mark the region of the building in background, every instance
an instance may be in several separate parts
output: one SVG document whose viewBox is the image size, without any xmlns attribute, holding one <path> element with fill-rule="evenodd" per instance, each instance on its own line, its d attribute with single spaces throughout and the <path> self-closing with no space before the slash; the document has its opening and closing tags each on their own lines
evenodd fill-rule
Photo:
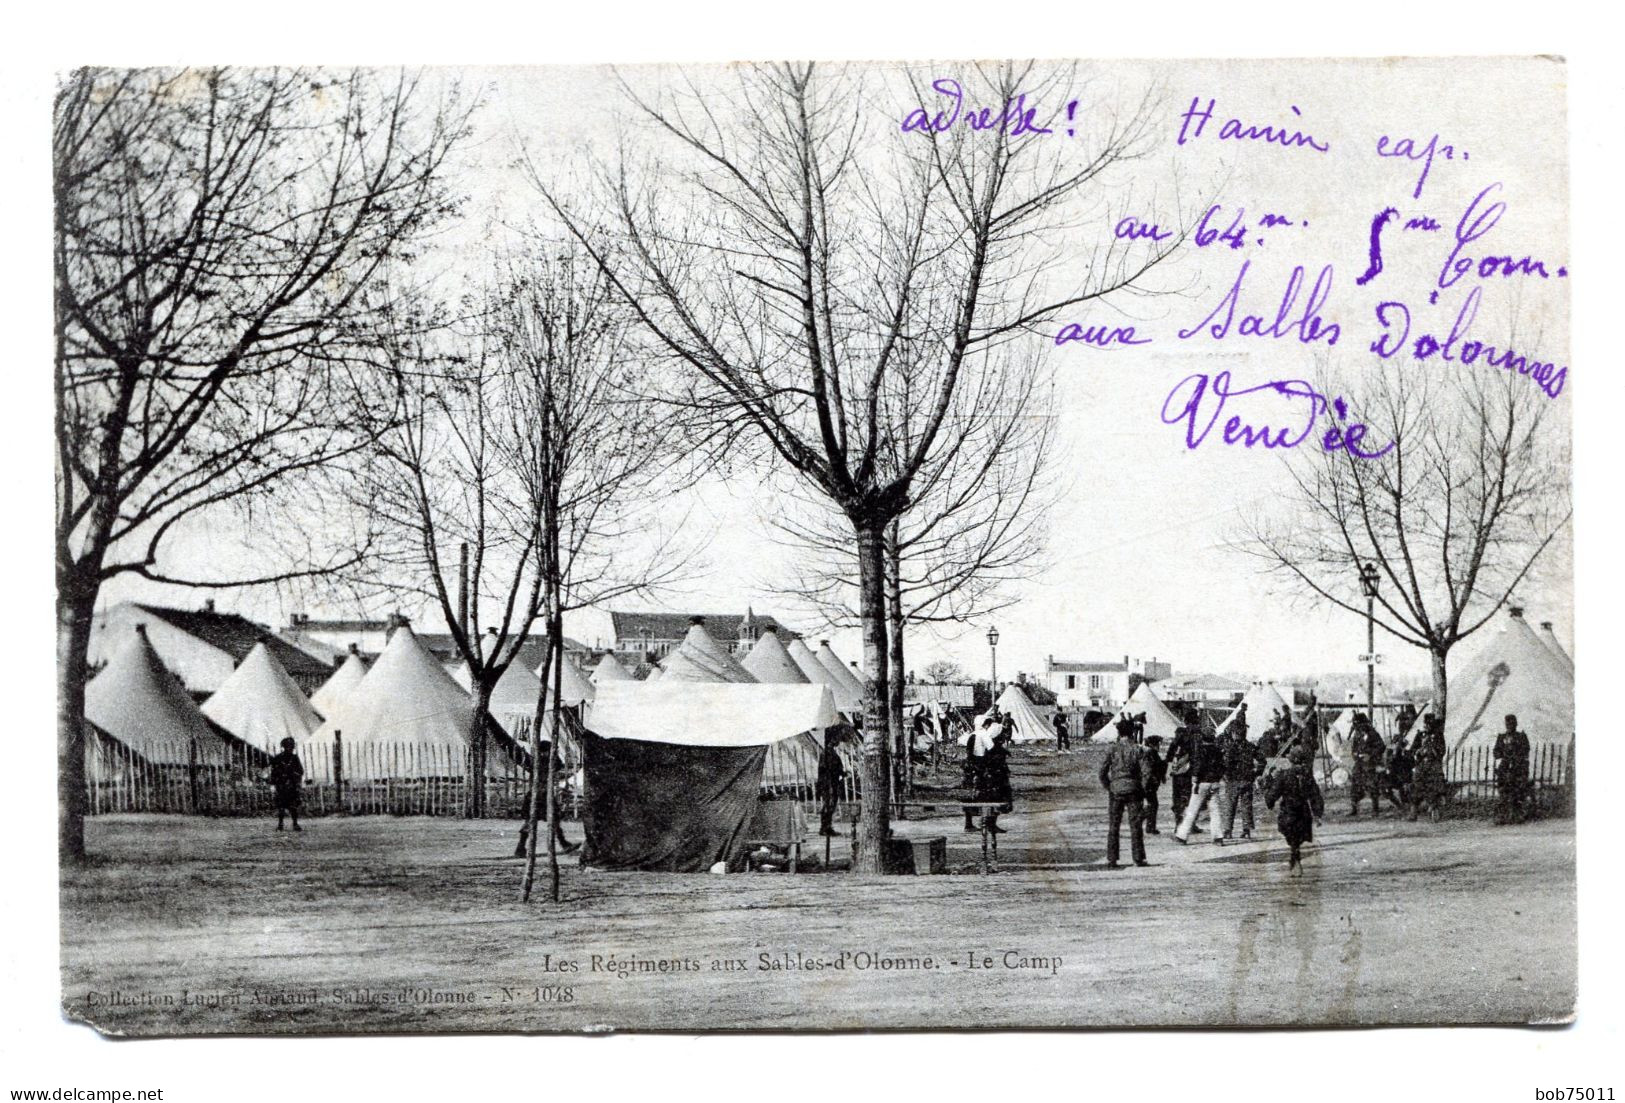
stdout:
<svg viewBox="0 0 1625 1103">
<path fill-rule="evenodd" d="M 1042 683 L 1055 697 L 1059 707 L 1115 709 L 1123 705 L 1140 682 L 1161 682 L 1171 676 L 1172 664 L 1152 658 L 1144 661 L 1125 654 L 1120 662 L 1083 660 L 1058 660 L 1051 654 L 1046 660 Z"/>
<path fill-rule="evenodd" d="M 273 633 L 269 627 L 236 614 L 218 611 L 211 599 L 197 609 L 183 609 L 147 603 L 123 602 L 99 612 L 93 622 L 88 654 L 93 667 L 100 667 L 133 634 L 137 625 L 145 627 L 149 643 L 167 669 L 177 676 L 190 694 L 209 695 L 220 687 L 260 641 L 308 696 L 333 673 L 333 664 L 324 654 L 301 647 Z"/>
<path fill-rule="evenodd" d="M 395 628 L 412 625 L 409 618 L 397 612 L 382 619 L 315 620 L 302 613 L 295 613 L 280 634 L 281 638 L 298 647 L 327 658 L 334 664 L 342 661 L 352 648 L 368 658 L 381 654 Z M 461 657 L 450 632 L 433 633 L 416 631 L 417 639 L 434 656 L 444 662 L 458 661 Z M 521 646 L 518 661 L 532 671 L 541 666 L 546 651 L 546 634 L 531 633 Z M 589 649 L 582 643 L 567 636 L 564 640 L 565 651 L 582 659 L 589 658 Z"/>
<path fill-rule="evenodd" d="M 1158 696 L 1165 701 L 1189 702 L 1204 705 L 1229 705 L 1239 701 L 1249 687 L 1249 681 L 1215 674 L 1202 674 L 1170 678 L 1159 682 L 1156 687 Z"/>
<path fill-rule="evenodd" d="M 663 658 L 684 639 L 697 617 L 702 622 L 708 635 L 732 655 L 742 659 L 767 629 L 772 628 L 784 645 L 802 637 L 774 617 L 747 609 L 743 614 L 674 612 L 631 612 L 615 610 L 582 610 L 566 623 L 566 630 L 581 638 L 595 651 L 613 651 L 625 661 L 655 662 Z"/>
</svg>

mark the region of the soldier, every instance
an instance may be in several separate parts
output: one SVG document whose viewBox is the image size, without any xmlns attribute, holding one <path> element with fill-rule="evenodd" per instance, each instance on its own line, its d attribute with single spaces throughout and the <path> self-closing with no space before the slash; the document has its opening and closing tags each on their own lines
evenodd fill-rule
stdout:
<svg viewBox="0 0 1625 1103">
<path fill-rule="evenodd" d="M 1283 714 L 1284 710 L 1272 710 L 1271 723 L 1258 740 L 1257 749 L 1266 760 L 1277 758 L 1281 751 L 1282 743 L 1286 733 L 1290 728 L 1290 717 Z"/>
<path fill-rule="evenodd" d="M 1171 780 L 1171 807 L 1176 829 L 1183 817 L 1191 796 L 1193 780 L 1193 761 L 1196 748 L 1199 726 L 1193 723 L 1179 725 L 1167 752 L 1166 771 Z"/>
<path fill-rule="evenodd" d="M 286 736 L 281 742 L 281 751 L 270 760 L 269 780 L 273 787 L 277 821 L 276 831 L 283 831 L 285 816 L 291 816 L 293 832 L 302 832 L 298 816 L 304 770 L 301 761 L 295 753 L 295 739 Z"/>
<path fill-rule="evenodd" d="M 1109 798 L 1109 824 L 1107 844 L 1107 869 L 1119 869 L 1120 836 L 1125 815 L 1130 823 L 1132 856 L 1136 866 L 1147 866 L 1144 838 L 1144 816 L 1143 801 L 1148 776 L 1144 750 L 1135 743 L 1135 723 L 1131 718 L 1125 717 L 1116 722 L 1117 741 L 1109 751 L 1099 771 L 1099 779 Z"/>
<path fill-rule="evenodd" d="M 1414 760 L 1406 744 L 1402 731 L 1396 731 L 1385 753 L 1383 766 L 1386 792 L 1395 808 L 1402 810 L 1409 805 L 1414 775 Z"/>
<path fill-rule="evenodd" d="M 1057 753 L 1067 752 L 1070 748 L 1069 731 L 1067 720 L 1064 711 L 1058 709 L 1054 716 L 1053 721 L 1057 744 Z"/>
<path fill-rule="evenodd" d="M 1145 834 L 1156 835 L 1160 834 L 1157 824 L 1159 805 L 1158 792 L 1166 777 L 1167 766 L 1161 755 L 1160 749 L 1162 741 L 1160 736 L 1149 736 L 1145 741 L 1144 753 L 1147 766 L 1145 792 Z"/>
<path fill-rule="evenodd" d="M 1527 735 L 1519 730 L 1516 714 L 1507 714 L 1504 719 L 1505 729 L 1497 737 L 1493 750 L 1498 798 L 1496 822 L 1500 824 L 1516 822 L 1526 817 L 1526 795 L 1529 773 L 1530 743 Z"/>
<path fill-rule="evenodd" d="M 1264 762 L 1257 749 L 1246 739 L 1244 723 L 1231 724 L 1228 741 L 1223 749 L 1223 788 L 1221 802 L 1223 837 L 1233 837 L 1238 811 L 1241 818 L 1241 839 L 1250 839 L 1254 823 L 1254 781 L 1263 772 Z"/>
<path fill-rule="evenodd" d="M 1367 794 L 1371 796 L 1373 816 L 1380 814 L 1380 787 L 1378 773 L 1386 748 L 1366 714 L 1356 713 L 1352 727 L 1352 735 L 1349 746 L 1353 762 L 1351 785 L 1351 816 L 1358 816 L 1360 803 Z"/>
<path fill-rule="evenodd" d="M 1192 761 L 1192 773 L 1195 783 L 1194 792 L 1174 836 L 1180 844 L 1186 844 L 1195 827 L 1195 820 L 1219 791 L 1225 774 L 1225 757 L 1215 735 L 1204 731 L 1197 742 Z M 1209 828 L 1214 844 L 1223 845 L 1225 836 L 1214 821 L 1218 818 L 1213 810 L 1209 811 Z"/>
<path fill-rule="evenodd" d="M 1301 868 L 1301 844 L 1312 840 L 1312 825 L 1319 822 L 1324 813 L 1323 797 L 1312 773 L 1313 751 L 1307 747 L 1300 747 L 1295 750 L 1289 767 L 1275 771 L 1264 782 L 1266 807 L 1274 808 L 1278 805 L 1277 818 L 1278 828 L 1289 845 L 1289 870 Z"/>
<path fill-rule="evenodd" d="M 1424 803 L 1428 806 L 1430 819 L 1436 823 L 1440 818 L 1447 785 L 1444 769 L 1446 746 L 1442 730 L 1442 723 L 1435 717 L 1430 715 L 1424 720 L 1423 727 L 1413 739 L 1411 750 L 1413 762 L 1410 820 L 1416 821 Z"/>
<path fill-rule="evenodd" d="M 837 806 L 843 794 L 846 771 L 844 763 L 838 751 L 839 734 L 834 730 L 826 734 L 818 765 L 815 787 L 815 793 L 819 800 L 820 812 L 820 834 L 827 837 L 837 835 L 832 824 Z"/>
<path fill-rule="evenodd" d="M 982 768 L 987 751 L 991 749 L 997 735 L 1002 729 L 998 708 L 994 707 L 980 718 L 964 741 L 965 755 L 963 767 L 962 786 L 975 798 L 982 788 Z M 962 807 L 964 818 L 964 832 L 977 833 L 981 829 L 974 819 L 975 809 L 968 804 Z"/>
<path fill-rule="evenodd" d="M 985 815 L 986 830 L 993 834 L 1004 833 L 1005 829 L 998 827 L 998 815 L 1013 811 L 1013 792 L 1008 765 L 1008 743 L 1012 739 L 1009 724 L 1000 724 L 995 730 L 990 747 L 983 754 L 979 772 L 977 799 L 985 803 L 995 803 L 999 806 Z"/>
</svg>

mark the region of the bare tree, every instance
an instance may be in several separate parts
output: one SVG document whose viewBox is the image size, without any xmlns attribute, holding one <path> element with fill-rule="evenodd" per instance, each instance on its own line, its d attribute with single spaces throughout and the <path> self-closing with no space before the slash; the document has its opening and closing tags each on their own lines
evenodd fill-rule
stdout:
<svg viewBox="0 0 1625 1103">
<path fill-rule="evenodd" d="M 908 738 L 904 718 L 905 633 L 910 626 L 965 624 L 1003 609 L 1013 600 L 1011 584 L 1043 570 L 1047 515 L 1063 488 L 1050 468 L 1054 442 L 1051 387 L 1036 357 L 1021 369 L 992 377 L 1004 390 L 979 397 L 967 422 L 955 426 L 964 442 L 952 460 L 916 483 L 914 498 L 905 513 L 889 525 L 884 548 L 889 681 L 887 707 L 895 781 L 901 792 L 909 787 Z M 859 624 L 857 584 L 850 570 L 850 527 L 825 502 L 808 502 L 810 519 L 791 512 L 773 520 L 798 551 L 796 580 L 779 588 L 816 608 L 829 625 L 845 628 Z"/>
<path fill-rule="evenodd" d="M 296 475 L 308 487 L 366 445 L 344 400 L 357 390 L 336 384 L 353 368 L 346 350 L 373 318 L 367 295 L 382 264 L 411 256 L 423 234 L 455 209 L 443 183 L 448 155 L 467 130 L 468 111 L 452 90 L 430 100 L 411 77 L 272 71 L 84 69 L 71 74 L 57 91 L 54 128 L 57 649 L 60 848 L 65 861 L 83 857 L 85 688 L 90 625 L 101 585 L 120 574 L 204 586 L 248 585 L 327 572 L 355 559 L 356 547 L 331 553 L 314 540 L 253 577 L 176 578 L 165 559 L 173 532 L 221 507 L 264 501 Z M 266 538 L 257 550 L 271 560 L 278 549 Z"/>
<path fill-rule="evenodd" d="M 626 89 L 638 115 L 671 155 L 658 171 L 647 175 L 625 158 L 602 177 L 618 249 L 593 252 L 661 349 L 690 371 L 685 402 L 710 412 L 732 439 L 755 440 L 847 517 L 855 544 L 865 673 L 863 794 L 858 871 L 878 872 L 887 828 L 885 533 L 912 501 L 917 482 L 954 460 L 978 377 L 1003 371 L 1000 346 L 1054 320 L 1060 312 L 1135 284 L 1171 248 L 1126 245 L 1110 235 L 1104 197 L 1113 167 L 1150 151 L 1150 95 L 1121 114 L 1092 105 L 1096 133 L 1070 141 L 1006 120 L 982 130 L 960 125 L 902 133 L 899 121 L 936 96 L 911 74 L 881 73 L 867 86 L 862 70 L 786 64 L 741 67 L 712 83 L 660 98 Z M 1005 106 L 1023 95 L 1059 118 L 1074 74 L 1009 63 L 969 68 L 966 94 L 978 102 Z M 543 182 L 543 192 L 585 241 L 597 221 L 569 210 Z M 1085 265 L 1082 276 L 1066 277 L 1057 267 L 1062 259 Z"/>
<path fill-rule="evenodd" d="M 1368 427 L 1362 451 L 1378 451 L 1389 440 L 1394 446 L 1376 459 L 1358 459 L 1348 451 L 1299 450 L 1289 464 L 1295 491 L 1274 510 L 1251 519 L 1234 547 L 1257 558 L 1301 595 L 1365 616 L 1358 571 L 1369 562 L 1380 571 L 1376 623 L 1383 631 L 1430 654 L 1435 713 L 1443 720 L 1447 709 L 1447 658 L 1454 647 L 1488 622 L 1522 583 L 1570 519 L 1566 434 L 1551 418 L 1552 402 L 1526 378 L 1492 369 L 1436 362 L 1419 369 L 1377 368 L 1329 382 L 1324 393 L 1342 396 Z"/>
<path fill-rule="evenodd" d="M 651 357 L 630 336 L 632 318 L 604 271 L 572 241 L 560 246 L 537 241 L 525 261 L 512 269 L 500 327 L 505 358 L 517 382 L 508 409 L 515 433 L 528 432 L 527 445 L 517 453 L 528 496 L 538 507 L 537 537 L 550 651 L 533 728 L 531 799 L 526 818 L 526 864 L 519 895 L 528 902 L 534 885 L 539 821 L 545 816 L 551 899 L 559 900 L 557 758 L 565 709 L 547 704 L 561 701 L 564 614 L 636 594 L 651 594 L 682 577 L 693 551 L 678 542 L 682 519 L 663 520 L 664 503 L 690 472 L 679 463 L 683 423 L 653 397 Z M 542 730 L 550 719 L 549 751 L 543 751 Z"/>
</svg>

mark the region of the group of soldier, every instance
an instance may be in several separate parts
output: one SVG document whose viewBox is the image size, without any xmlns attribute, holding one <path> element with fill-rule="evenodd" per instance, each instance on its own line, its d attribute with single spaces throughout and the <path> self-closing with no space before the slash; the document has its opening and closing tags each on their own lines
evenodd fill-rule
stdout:
<svg viewBox="0 0 1625 1103">
<path fill-rule="evenodd" d="M 1313 769 L 1322 738 L 1318 712 L 1313 701 L 1304 722 L 1296 725 L 1288 708 L 1277 709 L 1257 741 L 1250 741 L 1246 704 L 1241 705 L 1220 734 L 1196 721 L 1180 724 L 1164 755 L 1159 736 L 1144 737 L 1145 715 L 1125 715 L 1116 722 L 1117 740 L 1101 765 L 1098 779 L 1108 795 L 1107 867 L 1118 869 L 1123 821 L 1129 822 L 1134 864 L 1146 865 L 1144 835 L 1157 833 L 1158 789 L 1170 779 L 1175 841 L 1187 845 L 1205 808 L 1208 812 L 1208 830 L 1213 844 L 1251 839 L 1255 824 L 1255 785 L 1262 788 L 1266 806 L 1277 811 L 1277 826 L 1290 848 L 1289 868 L 1300 866 L 1300 845 L 1312 839 L 1312 827 L 1324 816 L 1324 799 Z M 1449 792 L 1445 771 L 1447 748 L 1441 720 L 1431 715 L 1419 719 L 1408 705 L 1397 715 L 1395 736 L 1385 742 L 1365 712 L 1354 715 L 1349 739 L 1351 816 L 1358 816 L 1364 798 L 1371 798 L 1373 815 L 1380 814 L 1382 797 L 1414 821 L 1425 811 L 1434 822 L 1440 818 Z M 1494 748 L 1498 796 L 1497 823 L 1513 822 L 1528 816 L 1530 743 L 1510 713 Z"/>
</svg>

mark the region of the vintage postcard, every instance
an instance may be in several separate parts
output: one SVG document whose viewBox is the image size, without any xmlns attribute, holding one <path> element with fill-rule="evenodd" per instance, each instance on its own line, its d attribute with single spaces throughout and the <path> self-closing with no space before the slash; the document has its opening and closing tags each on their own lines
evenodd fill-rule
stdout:
<svg viewBox="0 0 1625 1103">
<path fill-rule="evenodd" d="M 62 1013 L 109 1035 L 1086 1028 L 1568 1023 L 1577 1011 L 1574 621 L 1566 64 L 1554 57 L 1335 60 L 803 62 L 458 69 L 72 69 L 54 89 L 57 713 Z"/>
</svg>

